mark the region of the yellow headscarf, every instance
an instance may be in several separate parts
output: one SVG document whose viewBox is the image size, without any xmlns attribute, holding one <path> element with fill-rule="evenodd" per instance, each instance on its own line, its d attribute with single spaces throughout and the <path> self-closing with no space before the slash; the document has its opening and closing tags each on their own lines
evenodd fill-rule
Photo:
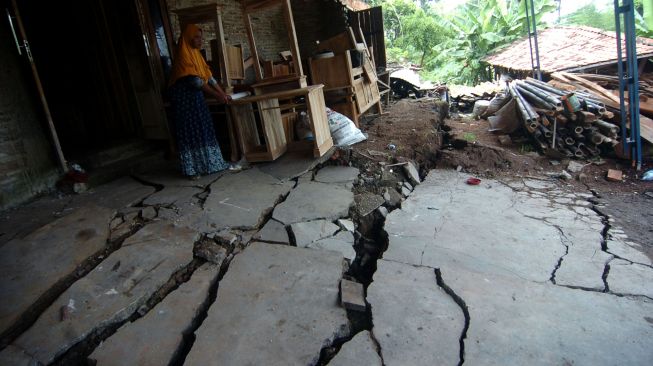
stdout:
<svg viewBox="0 0 653 366">
<path fill-rule="evenodd" d="M 183 31 L 178 44 L 178 49 L 170 78 L 169 85 L 173 85 L 179 78 L 190 75 L 199 76 L 205 83 L 212 77 L 212 72 L 198 49 L 191 47 L 192 40 L 201 30 L 196 24 L 188 24 Z"/>
</svg>

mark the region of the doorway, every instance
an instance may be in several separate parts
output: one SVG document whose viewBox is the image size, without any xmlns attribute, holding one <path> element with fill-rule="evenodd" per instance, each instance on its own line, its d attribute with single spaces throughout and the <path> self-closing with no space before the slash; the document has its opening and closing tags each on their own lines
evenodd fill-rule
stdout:
<svg viewBox="0 0 653 366">
<path fill-rule="evenodd" d="M 162 97 L 162 87 L 165 83 L 163 68 L 158 48 L 152 49 L 150 43 L 153 38 L 167 41 L 165 32 L 157 33 L 155 37 L 151 28 L 144 28 L 143 18 L 139 8 L 141 1 L 127 0 L 75 0 L 67 2 L 46 2 L 34 0 L 23 0 L 18 5 L 30 44 L 35 63 L 39 71 L 45 95 L 50 107 L 54 123 L 64 154 L 69 161 L 75 161 L 104 150 L 146 139 L 168 139 L 166 118 Z"/>
</svg>

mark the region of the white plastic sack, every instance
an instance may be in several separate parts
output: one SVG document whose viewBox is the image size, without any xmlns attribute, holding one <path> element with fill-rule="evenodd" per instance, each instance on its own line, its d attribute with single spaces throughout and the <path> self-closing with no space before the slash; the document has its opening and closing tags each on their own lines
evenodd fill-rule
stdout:
<svg viewBox="0 0 653 366">
<path fill-rule="evenodd" d="M 366 140 L 365 135 L 355 125 L 352 120 L 351 120 L 346 116 L 328 108 L 326 108 L 329 126 L 332 138 L 334 141 L 334 145 L 339 146 L 349 146 L 357 143 Z"/>
</svg>

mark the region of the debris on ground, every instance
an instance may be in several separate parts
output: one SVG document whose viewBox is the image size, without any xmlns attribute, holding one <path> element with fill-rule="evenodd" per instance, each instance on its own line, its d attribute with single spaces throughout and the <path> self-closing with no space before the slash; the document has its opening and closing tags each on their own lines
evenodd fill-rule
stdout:
<svg viewBox="0 0 653 366">
<path fill-rule="evenodd" d="M 619 182 L 623 180 L 623 175 L 622 171 L 619 170 L 609 169 L 607 173 L 607 179 L 608 181 Z"/>
</svg>

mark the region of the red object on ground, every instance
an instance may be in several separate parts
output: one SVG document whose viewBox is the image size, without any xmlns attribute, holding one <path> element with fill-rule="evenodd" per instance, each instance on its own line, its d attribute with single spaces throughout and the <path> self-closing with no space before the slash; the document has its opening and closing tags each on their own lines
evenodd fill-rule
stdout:
<svg viewBox="0 0 653 366">
<path fill-rule="evenodd" d="M 472 185 L 479 185 L 481 182 L 481 180 L 477 178 L 471 177 L 466 180 L 466 182 L 467 184 Z"/>
</svg>

